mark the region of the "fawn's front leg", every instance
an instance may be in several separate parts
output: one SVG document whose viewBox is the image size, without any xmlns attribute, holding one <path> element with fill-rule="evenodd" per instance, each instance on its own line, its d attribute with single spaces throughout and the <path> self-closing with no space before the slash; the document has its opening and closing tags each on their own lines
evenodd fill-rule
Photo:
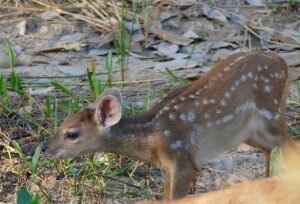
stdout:
<svg viewBox="0 0 300 204">
<path fill-rule="evenodd" d="M 183 159 L 172 165 L 171 165 L 167 168 L 165 168 L 166 174 L 166 176 L 164 188 L 164 199 L 169 200 L 181 198 L 187 195 L 188 194 L 191 183 L 195 178 L 197 172 L 194 166 L 190 162 Z"/>
</svg>

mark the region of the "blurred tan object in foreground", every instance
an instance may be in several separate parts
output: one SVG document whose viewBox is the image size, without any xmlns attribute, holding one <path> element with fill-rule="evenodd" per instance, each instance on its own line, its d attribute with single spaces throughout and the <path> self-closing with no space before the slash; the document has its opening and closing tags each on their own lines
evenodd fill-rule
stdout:
<svg viewBox="0 0 300 204">
<path fill-rule="evenodd" d="M 252 204 L 300 204 L 300 153 L 299 149 L 294 148 L 285 148 L 283 152 L 284 163 L 285 173 L 281 176 L 272 177 L 250 182 L 246 182 L 234 185 L 225 189 L 211 192 L 204 194 L 189 196 L 185 198 L 175 201 L 165 202 L 150 202 L 152 201 L 139 202 L 139 204 Z"/>
</svg>

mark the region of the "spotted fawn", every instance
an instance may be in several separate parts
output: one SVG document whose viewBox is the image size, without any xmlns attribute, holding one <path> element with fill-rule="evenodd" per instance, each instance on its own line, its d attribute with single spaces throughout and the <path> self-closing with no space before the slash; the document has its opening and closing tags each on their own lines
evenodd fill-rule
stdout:
<svg viewBox="0 0 300 204">
<path fill-rule="evenodd" d="M 185 196 L 188 192 L 190 184 L 195 178 L 197 172 L 204 163 L 225 151 L 233 148 L 244 142 L 263 151 L 266 161 L 266 171 L 268 176 L 270 153 L 271 149 L 276 146 L 280 146 L 290 140 L 288 136 L 286 123 L 284 117 L 284 109 L 288 86 L 288 68 L 284 60 L 274 53 L 256 53 L 244 52 L 231 55 L 226 59 L 221 61 L 203 77 L 187 86 L 173 90 L 150 110 L 132 117 L 122 117 L 122 99 L 119 90 L 115 88 L 107 89 L 93 104 L 73 115 L 65 122 L 61 126 L 56 134 L 43 148 L 46 156 L 55 158 L 72 157 L 94 152 L 106 152 L 122 154 L 135 159 L 153 163 L 165 170 L 164 199 L 175 199 Z"/>
</svg>

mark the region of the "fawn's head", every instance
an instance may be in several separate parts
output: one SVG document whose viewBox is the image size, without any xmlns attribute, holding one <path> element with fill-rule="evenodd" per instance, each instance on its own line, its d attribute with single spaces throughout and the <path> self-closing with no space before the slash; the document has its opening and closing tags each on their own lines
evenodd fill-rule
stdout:
<svg viewBox="0 0 300 204">
<path fill-rule="evenodd" d="M 121 118 L 122 113 L 121 104 L 122 102 L 121 95 L 118 89 L 112 88 L 106 90 L 95 102 L 88 107 L 72 115 L 68 120 L 63 123 L 53 138 L 50 139 L 43 147 L 43 151 L 46 156 L 55 158 L 72 157 L 82 155 L 93 152 L 100 151 L 103 149 L 103 138 L 109 135 L 110 127 L 118 123 Z"/>
</svg>

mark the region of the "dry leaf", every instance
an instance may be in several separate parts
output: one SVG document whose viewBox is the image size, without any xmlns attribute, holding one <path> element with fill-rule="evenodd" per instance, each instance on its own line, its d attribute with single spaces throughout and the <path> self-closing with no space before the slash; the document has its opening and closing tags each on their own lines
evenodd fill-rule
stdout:
<svg viewBox="0 0 300 204">
<path fill-rule="evenodd" d="M 247 3 L 254 6 L 264 6 L 265 5 L 265 1 L 263 0 L 246 0 Z"/>
<path fill-rule="evenodd" d="M 169 43 L 167 42 L 161 42 L 158 46 L 158 53 L 159 55 L 168 56 L 172 54 L 175 54 L 179 49 L 178 45 Z"/>
<path fill-rule="evenodd" d="M 289 66 L 295 66 L 300 65 L 300 51 L 294 51 L 296 52 L 280 53 L 278 54 L 282 57 L 283 57 Z"/>
<path fill-rule="evenodd" d="M 174 44 L 179 45 L 186 46 L 193 42 L 193 40 L 185 37 L 173 34 L 166 31 L 159 30 L 157 29 L 153 29 L 152 32 L 158 37 L 163 40 L 165 40 Z"/>
<path fill-rule="evenodd" d="M 171 70 L 176 70 L 185 68 L 189 68 L 196 67 L 198 64 L 192 60 L 188 59 L 178 59 L 174 60 L 165 62 L 160 62 L 155 65 L 154 69 L 161 71 L 165 71 L 166 68 L 169 68 Z"/>
<path fill-rule="evenodd" d="M 220 11 L 212 7 L 214 6 L 207 4 L 203 4 L 202 8 L 203 14 L 207 16 L 209 18 L 214 20 L 223 25 L 229 24 L 228 23 L 226 16 Z"/>
</svg>

